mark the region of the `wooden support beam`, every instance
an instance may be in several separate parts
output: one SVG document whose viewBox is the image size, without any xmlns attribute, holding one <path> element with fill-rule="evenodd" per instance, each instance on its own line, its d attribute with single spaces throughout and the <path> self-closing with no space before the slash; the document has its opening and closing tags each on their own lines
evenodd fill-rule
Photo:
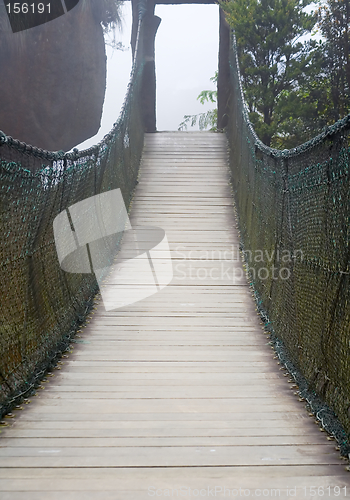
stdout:
<svg viewBox="0 0 350 500">
<path fill-rule="evenodd" d="M 219 42 L 219 63 L 217 87 L 218 91 L 218 113 L 217 126 L 220 131 L 227 126 L 230 109 L 229 107 L 230 103 L 230 77 L 229 54 L 231 35 L 231 30 L 225 18 L 225 14 L 220 7 L 220 24 L 219 31 L 220 35 Z"/>
<path fill-rule="evenodd" d="M 146 0 L 143 5 L 144 11 L 142 15 L 142 23 L 140 45 L 144 65 L 141 88 L 141 103 L 145 132 L 151 133 L 156 131 L 156 84 L 155 61 L 155 38 L 161 19 L 154 15 L 155 4 L 155 0 Z M 131 41 L 132 51 L 134 58 L 135 52 L 138 20 L 140 15 L 139 3 L 138 0 L 132 0 L 132 7 L 133 17 Z"/>
<path fill-rule="evenodd" d="M 135 53 L 136 43 L 139 14 L 139 8 L 138 4 L 139 4 L 138 0 L 131 0 L 132 8 L 132 24 L 131 39 L 132 57 L 134 61 Z"/>
<path fill-rule="evenodd" d="M 142 108 L 145 131 L 149 133 L 156 132 L 156 82 L 155 59 L 155 39 L 156 33 L 161 21 L 159 17 L 154 15 L 154 3 L 152 8 L 144 15 L 143 38 L 143 47 L 144 65 L 141 96 Z"/>
</svg>

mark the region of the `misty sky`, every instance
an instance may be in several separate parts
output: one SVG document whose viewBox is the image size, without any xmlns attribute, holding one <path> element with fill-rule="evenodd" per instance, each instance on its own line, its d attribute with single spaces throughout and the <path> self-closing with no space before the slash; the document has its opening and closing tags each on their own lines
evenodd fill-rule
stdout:
<svg viewBox="0 0 350 500">
<path fill-rule="evenodd" d="M 201 90 L 214 89 L 215 85 L 210 80 L 217 68 L 218 62 L 219 11 L 218 5 L 157 5 L 155 13 L 162 19 L 156 38 L 157 107 L 157 130 L 177 130 L 179 124 L 185 114 L 196 114 L 214 108 L 214 104 L 201 105 L 196 99 Z M 117 34 L 117 40 L 122 42 L 127 50 L 123 52 L 107 47 L 107 86 L 101 127 L 98 134 L 78 146 L 80 150 L 99 142 L 112 127 L 113 123 L 117 120 L 125 95 L 131 68 L 131 53 L 130 44 L 131 22 L 131 2 L 126 2 L 123 6 L 123 21 L 122 32 Z"/>
</svg>

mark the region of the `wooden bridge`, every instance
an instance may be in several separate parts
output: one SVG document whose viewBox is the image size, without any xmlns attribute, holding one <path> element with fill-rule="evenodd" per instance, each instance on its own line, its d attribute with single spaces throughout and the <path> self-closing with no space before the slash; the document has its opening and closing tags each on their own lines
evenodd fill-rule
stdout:
<svg viewBox="0 0 350 500">
<path fill-rule="evenodd" d="M 150 498 L 260 498 L 303 499 L 344 498 L 350 495 L 349 475 L 333 441 L 328 440 L 308 414 L 284 371 L 280 369 L 258 316 L 238 253 L 239 240 L 234 216 L 227 163 L 227 144 L 224 134 L 204 133 L 159 133 L 146 135 L 139 179 L 130 214 L 132 226 L 159 226 L 165 230 L 170 244 L 174 276 L 170 285 L 148 298 L 108 313 L 100 302 L 61 367 L 49 377 L 29 404 L 17 409 L 0 439 L 0 499 L 7 500 L 143 500 Z M 111 292 L 119 276 L 115 273 L 107 282 Z M 127 238 L 119 252 L 128 256 Z"/>
</svg>

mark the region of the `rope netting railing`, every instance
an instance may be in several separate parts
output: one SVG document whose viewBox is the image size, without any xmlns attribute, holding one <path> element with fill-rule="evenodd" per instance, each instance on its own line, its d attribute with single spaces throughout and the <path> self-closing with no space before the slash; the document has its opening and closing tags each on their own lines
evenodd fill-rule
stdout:
<svg viewBox="0 0 350 500">
<path fill-rule="evenodd" d="M 34 391 L 46 371 L 55 365 L 63 353 L 68 350 L 71 340 L 92 306 L 98 287 L 95 275 L 67 273 L 60 268 L 54 240 L 53 223 L 56 216 L 72 205 L 100 193 L 119 188 L 127 209 L 137 182 L 138 171 L 143 145 L 144 133 L 141 100 L 141 85 L 144 63 L 142 43 L 142 6 L 141 2 L 133 69 L 128 89 L 119 119 L 110 131 L 99 144 L 84 151 L 74 150 L 68 153 L 43 151 L 0 133 L 0 168 L 1 210 L 0 229 L 1 233 L 0 250 L 1 273 L 0 294 L 2 302 L 0 312 L 0 414 L 4 415 Z"/>
<path fill-rule="evenodd" d="M 343 453 L 349 453 L 350 408 L 350 220 L 349 143 L 350 115 L 338 122 L 310 141 L 294 149 L 281 151 L 267 147 L 258 138 L 250 122 L 242 88 L 234 36 L 230 56 L 230 112 L 227 133 L 230 146 L 230 162 L 233 187 L 240 228 L 242 249 L 250 282 L 255 294 L 259 309 L 281 362 L 290 372 L 298 384 L 300 397 L 306 400 L 324 427 L 337 438 Z"/>
</svg>

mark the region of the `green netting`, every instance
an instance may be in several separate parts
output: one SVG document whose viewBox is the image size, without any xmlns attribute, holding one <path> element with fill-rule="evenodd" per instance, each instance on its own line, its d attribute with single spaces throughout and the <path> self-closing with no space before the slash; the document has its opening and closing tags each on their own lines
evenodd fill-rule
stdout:
<svg viewBox="0 0 350 500">
<path fill-rule="evenodd" d="M 274 331 L 280 345 L 282 341 L 290 362 L 307 382 L 309 394 L 320 397 L 335 411 L 346 432 L 350 433 L 350 290 L 349 285 L 350 263 L 350 223 L 349 143 L 350 115 L 337 123 L 312 140 L 295 149 L 280 151 L 269 148 L 258 139 L 250 123 L 243 96 L 234 39 L 230 55 L 231 81 L 230 115 L 227 133 L 230 146 L 232 181 L 240 224 L 243 251 L 260 308 L 270 329 Z"/>
<path fill-rule="evenodd" d="M 128 90 L 120 116 L 113 128 L 98 145 L 84 151 L 75 150 L 71 153 L 56 153 L 44 151 L 0 134 L 0 166 L 1 212 L 0 229 L 1 233 L 0 250 L 1 273 L 0 294 L 2 300 L 0 315 L 0 414 L 4 414 L 34 387 L 38 378 L 68 346 L 70 338 L 84 319 L 98 290 L 96 278 L 93 274 L 70 274 L 61 270 L 56 253 L 53 230 L 53 221 L 59 213 L 79 201 L 112 189 L 120 188 L 125 202 L 128 208 L 137 180 L 138 171 L 143 145 L 144 131 L 140 101 L 143 64 L 142 48 L 138 41 Z M 140 19 L 137 39 L 141 41 L 142 23 Z"/>
</svg>

